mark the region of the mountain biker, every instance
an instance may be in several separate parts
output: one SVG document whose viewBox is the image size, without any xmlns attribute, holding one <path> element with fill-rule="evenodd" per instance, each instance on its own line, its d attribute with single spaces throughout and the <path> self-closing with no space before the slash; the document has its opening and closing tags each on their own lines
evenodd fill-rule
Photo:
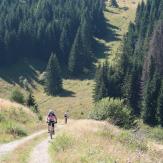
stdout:
<svg viewBox="0 0 163 163">
<path fill-rule="evenodd" d="M 57 123 L 57 117 L 54 111 L 50 110 L 47 117 L 48 128 L 48 132 L 50 132 L 50 127 L 52 124 L 53 132 L 54 134 L 54 124 Z"/>
<path fill-rule="evenodd" d="M 64 114 L 65 124 L 67 124 L 68 114 L 66 111 Z"/>
</svg>

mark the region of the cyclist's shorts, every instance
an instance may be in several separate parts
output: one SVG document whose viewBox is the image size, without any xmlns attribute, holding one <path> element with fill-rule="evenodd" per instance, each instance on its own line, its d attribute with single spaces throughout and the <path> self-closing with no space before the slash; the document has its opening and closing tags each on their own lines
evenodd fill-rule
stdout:
<svg viewBox="0 0 163 163">
<path fill-rule="evenodd" d="M 49 121 L 48 124 L 50 127 L 52 125 L 53 128 L 55 123 L 54 121 Z"/>
</svg>

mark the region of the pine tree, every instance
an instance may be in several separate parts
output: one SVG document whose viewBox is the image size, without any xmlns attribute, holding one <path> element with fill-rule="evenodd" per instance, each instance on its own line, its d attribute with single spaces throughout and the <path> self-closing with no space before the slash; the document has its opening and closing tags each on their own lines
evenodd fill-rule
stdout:
<svg viewBox="0 0 163 163">
<path fill-rule="evenodd" d="M 110 5 L 113 7 L 118 8 L 119 6 L 117 2 L 117 0 L 110 0 Z"/>
<path fill-rule="evenodd" d="M 157 108 L 157 102 L 159 93 L 160 85 L 160 81 L 159 76 L 157 72 L 154 73 L 156 74 L 154 74 L 152 79 L 148 81 L 145 92 L 144 104 L 143 121 L 146 123 L 153 126 L 157 124 L 158 123 Z"/>
<path fill-rule="evenodd" d="M 140 77 L 141 73 L 140 68 L 135 67 L 134 69 L 133 67 L 131 74 L 132 74 L 131 77 L 131 84 L 129 90 L 129 95 L 128 97 L 129 103 L 132 109 L 132 113 L 137 116 L 141 115 L 140 114 L 140 98 L 141 100 L 140 96 L 141 94 L 140 81 Z"/>
<path fill-rule="evenodd" d="M 96 71 L 95 80 L 95 85 L 93 97 L 94 101 L 98 101 L 102 99 L 103 98 L 108 96 L 107 83 L 107 67 L 104 65 L 100 66 L 99 65 Z"/>
<path fill-rule="evenodd" d="M 61 61 L 66 67 L 68 63 L 66 62 L 68 62 L 70 47 L 71 47 L 70 36 L 69 31 L 67 23 L 63 28 L 60 38 L 59 44 L 60 46 L 61 57 Z"/>
<path fill-rule="evenodd" d="M 82 74 L 83 68 L 83 62 L 81 57 L 82 49 L 81 41 L 80 28 L 78 30 L 73 44 L 72 47 L 70 54 L 68 66 L 69 71 L 71 75 L 76 76 L 80 74 L 81 72 Z"/>
<path fill-rule="evenodd" d="M 46 75 L 45 90 L 48 93 L 46 94 L 52 95 L 56 95 L 60 93 L 62 89 L 62 81 L 60 68 L 58 60 L 56 55 L 52 53 L 49 59 L 49 60 L 46 71 L 47 72 Z"/>
<path fill-rule="evenodd" d="M 158 108 L 160 123 L 163 128 L 163 80 L 162 82 L 160 92 L 160 94 L 158 100 Z"/>
<path fill-rule="evenodd" d="M 82 53 L 83 67 L 85 67 L 89 68 L 91 64 L 92 60 L 92 55 L 93 57 L 92 50 L 93 35 L 92 33 L 91 20 L 88 15 L 88 13 L 85 13 L 82 19 L 81 24 L 81 30 L 80 28 L 81 37 L 82 51 L 83 49 Z"/>
<path fill-rule="evenodd" d="M 108 93 L 107 91 L 109 97 L 118 97 L 120 92 L 119 88 L 119 84 L 118 83 L 119 77 L 117 75 L 115 70 L 110 66 L 107 65 L 109 65 L 106 61 L 105 63 L 107 74 L 107 80 L 106 78 L 107 82 L 107 89 Z"/>
</svg>

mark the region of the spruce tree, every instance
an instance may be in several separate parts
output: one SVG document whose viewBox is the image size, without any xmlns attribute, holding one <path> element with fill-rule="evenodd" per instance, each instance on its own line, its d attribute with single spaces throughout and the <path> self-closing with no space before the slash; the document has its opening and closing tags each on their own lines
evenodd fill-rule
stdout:
<svg viewBox="0 0 163 163">
<path fill-rule="evenodd" d="M 145 92 L 144 104 L 143 117 L 143 121 L 148 124 L 152 126 L 156 125 L 158 123 L 157 108 L 157 102 L 159 93 L 160 85 L 160 81 L 159 76 L 157 72 L 154 73 L 156 74 L 154 74 L 152 79 L 148 81 Z"/>
<path fill-rule="evenodd" d="M 107 83 L 107 73 L 105 65 L 101 65 L 103 66 L 98 66 L 97 71 L 96 69 L 95 81 L 95 85 L 93 97 L 94 101 L 98 101 L 102 99 L 103 98 L 108 96 Z"/>
<path fill-rule="evenodd" d="M 110 5 L 113 7 L 118 8 L 119 6 L 117 2 L 117 0 L 110 0 Z"/>
<path fill-rule="evenodd" d="M 160 83 L 162 83 L 161 86 L 160 94 L 158 100 L 158 108 L 160 123 L 163 128 L 163 81 Z"/>
<path fill-rule="evenodd" d="M 123 83 L 121 87 L 122 94 L 123 98 L 125 98 L 126 101 L 129 106 L 130 106 L 132 114 L 135 116 L 139 116 L 140 114 L 140 101 L 141 97 L 140 86 L 139 76 L 140 74 L 134 69 L 133 68 L 131 72 L 128 70 L 124 78 Z"/>
<path fill-rule="evenodd" d="M 71 75 L 76 76 L 78 76 L 81 72 L 82 74 L 83 69 L 82 64 L 83 66 L 83 61 L 81 57 L 82 49 L 81 41 L 80 28 L 78 30 L 73 44 L 72 47 L 69 58 L 68 69 Z"/>
<path fill-rule="evenodd" d="M 58 60 L 56 55 L 52 53 L 49 59 L 49 60 L 46 71 L 46 76 L 45 87 L 45 91 L 48 93 L 46 94 L 53 95 L 57 95 L 61 92 L 62 88 L 62 81 L 61 72 Z"/>
<path fill-rule="evenodd" d="M 92 60 L 92 55 L 93 57 L 92 50 L 93 35 L 92 33 L 91 20 L 88 15 L 88 13 L 85 13 L 85 16 L 83 16 L 81 23 L 80 33 L 81 35 L 82 53 L 83 67 L 85 67 L 89 68 L 91 64 Z"/>
<path fill-rule="evenodd" d="M 63 65 L 64 63 L 64 66 L 67 66 L 68 62 L 67 64 L 68 61 L 69 53 L 71 45 L 70 36 L 69 31 L 67 23 L 66 25 L 64 25 L 60 38 L 59 43 L 61 55 L 61 61 Z"/>
</svg>

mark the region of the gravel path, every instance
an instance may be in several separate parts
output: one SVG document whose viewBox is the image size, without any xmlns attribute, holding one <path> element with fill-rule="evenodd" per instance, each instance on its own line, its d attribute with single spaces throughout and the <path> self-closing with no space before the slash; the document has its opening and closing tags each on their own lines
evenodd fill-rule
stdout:
<svg viewBox="0 0 163 163">
<path fill-rule="evenodd" d="M 36 137 L 42 134 L 47 132 L 47 130 L 44 130 L 40 131 L 31 135 L 21 139 L 22 140 L 18 140 L 5 144 L 0 144 L 0 157 L 1 159 L 3 155 L 4 156 L 10 152 L 14 151 L 14 149 L 18 147 L 20 145 L 27 142 Z"/>
<path fill-rule="evenodd" d="M 49 162 L 48 148 L 49 142 L 48 142 L 49 140 L 47 139 L 43 141 L 34 148 L 30 157 L 30 159 L 29 163 L 49 163 L 50 161 Z"/>
<path fill-rule="evenodd" d="M 49 155 L 48 150 L 49 145 L 51 142 L 50 136 L 47 137 L 49 138 L 47 138 L 37 145 L 35 146 L 30 156 L 29 163 L 51 163 Z M 56 130 L 57 133 L 63 126 L 62 124 L 58 125 L 57 125 L 55 130 Z M 55 139 L 55 135 L 54 134 L 53 139 Z"/>
</svg>

